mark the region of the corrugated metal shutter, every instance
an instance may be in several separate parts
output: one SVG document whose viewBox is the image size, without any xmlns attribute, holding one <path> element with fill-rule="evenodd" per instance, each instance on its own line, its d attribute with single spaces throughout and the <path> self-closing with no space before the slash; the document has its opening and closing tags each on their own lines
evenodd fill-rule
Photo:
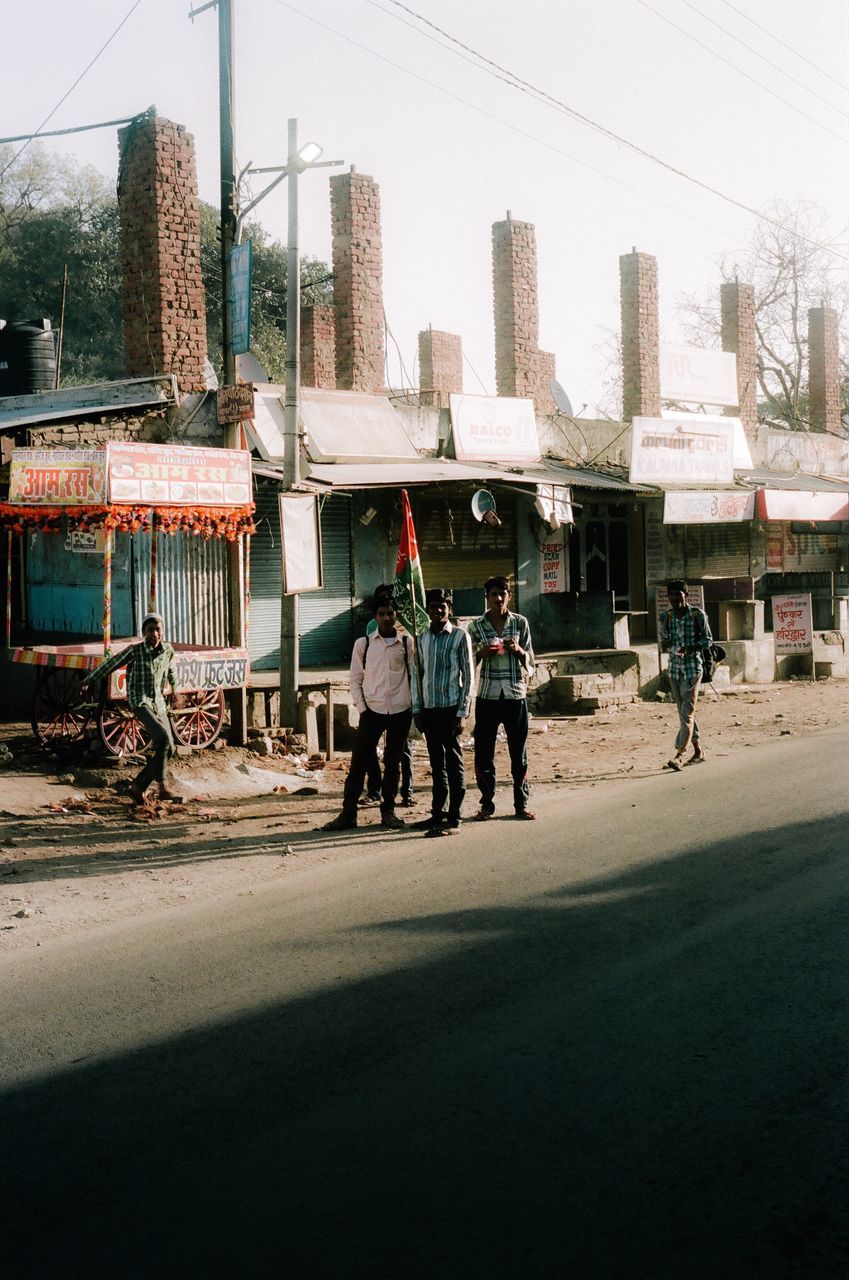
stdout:
<svg viewBox="0 0 849 1280">
<path fill-rule="evenodd" d="M 227 543 L 221 539 L 208 539 L 179 533 L 172 535 L 160 535 L 158 540 L 157 609 L 164 616 L 167 638 L 180 643 L 225 647 L 229 642 L 229 608 Z M 147 609 L 150 571 L 150 535 L 139 533 L 133 537 L 135 610 L 139 625 Z"/>
<path fill-rule="evenodd" d="M 750 573 L 750 542 L 751 522 L 712 524 L 670 527 L 676 528 L 683 543 L 684 576 L 695 581 L 702 579 L 748 577 Z"/>
<path fill-rule="evenodd" d="M 25 536 L 27 610 L 29 622 L 34 631 L 55 636 L 63 635 L 73 639 L 84 637 L 98 639 L 102 634 L 103 600 L 103 554 L 74 552 L 65 544 L 70 533 L 67 527 L 60 533 L 30 533 Z M 117 639 L 133 635 L 131 541 L 129 535 L 120 532 L 115 535 L 112 563 L 112 636 Z"/>
<path fill-rule="evenodd" d="M 502 523 L 495 528 L 474 519 L 468 499 L 459 496 L 415 494 L 412 502 L 425 586 L 445 586 L 453 589 L 455 614 L 462 616 L 478 614 L 484 610 L 483 583 L 489 577 L 500 573 L 514 579 L 516 567 L 515 506 L 511 495 L 499 494 L 498 515 Z"/>
<path fill-rule="evenodd" d="M 325 584 L 322 591 L 305 593 L 299 599 L 300 661 L 301 667 L 348 664 L 352 646 L 351 543 L 349 500 L 338 496 L 325 499 L 321 514 L 322 554 Z M 279 665 L 280 607 L 282 580 L 277 488 L 259 488 L 256 493 L 256 535 L 251 539 L 249 642 L 252 668 L 259 671 L 276 669 Z"/>
<path fill-rule="evenodd" d="M 788 522 L 770 522 L 767 527 L 771 555 L 769 569 L 787 572 L 832 572 L 839 568 L 838 538 L 836 534 L 822 534 L 815 531 L 793 533 Z"/>
</svg>

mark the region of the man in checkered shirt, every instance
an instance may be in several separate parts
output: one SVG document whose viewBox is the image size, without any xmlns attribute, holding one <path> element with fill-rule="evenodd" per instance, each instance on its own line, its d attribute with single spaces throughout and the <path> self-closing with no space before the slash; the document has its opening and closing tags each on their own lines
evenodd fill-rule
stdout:
<svg viewBox="0 0 849 1280">
<path fill-rule="evenodd" d="M 129 794 L 137 804 L 142 804 L 147 790 L 153 782 L 157 782 L 160 799 L 179 803 L 183 799 L 169 789 L 166 779 L 167 764 L 176 751 L 164 694 L 165 683 L 175 690 L 175 679 L 173 667 L 174 649 L 163 641 L 164 623 L 160 614 L 152 613 L 145 617 L 142 627 L 143 642 L 128 647 L 102 663 L 83 680 L 81 687 L 103 679 L 122 666 L 127 667 L 127 700 L 129 707 L 142 723 L 150 736 L 154 751 L 153 756 L 129 786 Z"/>
<path fill-rule="evenodd" d="M 675 746 L 675 754 L 664 766 L 677 772 L 685 763 L 689 765 L 705 762 L 705 754 L 700 741 L 699 727 L 695 717 L 696 706 L 703 673 L 703 651 L 711 647 L 712 637 L 706 614 L 700 609 L 687 603 L 688 585 L 681 580 L 671 580 L 666 584 L 670 610 L 661 614 L 661 647 L 669 656 L 667 675 L 671 692 L 677 708 L 679 720 Z M 683 758 L 690 743 L 694 752 L 686 763 Z"/>
</svg>

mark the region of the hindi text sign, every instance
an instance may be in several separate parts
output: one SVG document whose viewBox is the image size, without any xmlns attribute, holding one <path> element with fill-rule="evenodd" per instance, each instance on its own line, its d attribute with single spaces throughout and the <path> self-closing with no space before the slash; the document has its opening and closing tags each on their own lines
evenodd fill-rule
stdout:
<svg viewBox="0 0 849 1280">
<path fill-rule="evenodd" d="M 698 414 L 670 418 L 634 417 L 632 424 L 632 436 L 629 478 L 632 482 L 731 485 L 734 475 L 734 430 L 732 420 L 726 422 L 716 419 L 700 424 Z"/>
<path fill-rule="evenodd" d="M 566 591 L 567 587 L 565 530 L 561 528 L 558 532 L 539 542 L 541 594 L 552 594 Z"/>
<path fill-rule="evenodd" d="M 220 425 L 255 419 L 254 396 L 253 383 L 240 383 L 235 385 L 228 385 L 218 388 L 216 395 L 217 420 Z"/>
<path fill-rule="evenodd" d="M 776 656 L 782 655 L 813 652 L 813 637 L 811 595 L 809 594 L 773 595 L 771 599 L 773 626 L 774 649 Z"/>
<path fill-rule="evenodd" d="M 106 456 L 102 449 L 81 450 L 65 449 L 24 449 L 16 448 L 12 455 L 10 469 L 9 503 L 13 505 L 56 506 L 67 507 L 104 505 L 106 500 Z"/>
<path fill-rule="evenodd" d="M 109 498 L 112 503 L 158 506 L 199 507 L 209 506 L 224 507 L 249 505 L 252 500 L 252 481 L 250 455 L 247 451 L 154 444 L 130 444 L 110 442 L 107 446 Z"/>
</svg>

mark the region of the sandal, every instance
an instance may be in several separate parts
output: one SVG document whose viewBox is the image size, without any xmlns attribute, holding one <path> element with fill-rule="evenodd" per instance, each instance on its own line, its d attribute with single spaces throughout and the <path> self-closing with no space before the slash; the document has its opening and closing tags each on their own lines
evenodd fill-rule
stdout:
<svg viewBox="0 0 849 1280">
<path fill-rule="evenodd" d="M 525 808 L 515 810 L 514 817 L 520 820 L 536 820 L 536 814 Z"/>
<path fill-rule="evenodd" d="M 683 766 L 680 758 L 676 756 L 665 763 L 664 768 L 674 771 L 680 771 Z"/>
<path fill-rule="evenodd" d="M 688 766 L 705 762 L 706 756 L 704 750 L 697 751 L 684 763 Z"/>
</svg>

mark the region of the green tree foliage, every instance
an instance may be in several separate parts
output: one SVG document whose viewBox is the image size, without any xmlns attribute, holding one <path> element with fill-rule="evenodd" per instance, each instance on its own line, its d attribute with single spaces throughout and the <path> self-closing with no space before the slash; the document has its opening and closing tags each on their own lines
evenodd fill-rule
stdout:
<svg viewBox="0 0 849 1280">
<path fill-rule="evenodd" d="M 0 149 L 0 317 L 8 321 L 50 318 L 55 329 L 59 326 L 63 271 L 67 264 L 68 284 L 61 375 L 62 385 L 77 385 L 125 377 L 121 311 L 121 251 L 117 202 L 107 183 L 91 169 L 57 163 L 36 146 L 15 162 L 9 149 Z M 272 380 L 283 381 L 285 354 L 286 250 L 256 223 L 247 225 L 245 236 L 253 241 L 252 349 Z M 206 296 L 209 356 L 217 371 L 221 373 L 221 272 L 218 210 L 201 203 L 201 257 Z M 330 268 L 315 258 L 301 259 L 303 302 L 331 302 Z"/>
</svg>

